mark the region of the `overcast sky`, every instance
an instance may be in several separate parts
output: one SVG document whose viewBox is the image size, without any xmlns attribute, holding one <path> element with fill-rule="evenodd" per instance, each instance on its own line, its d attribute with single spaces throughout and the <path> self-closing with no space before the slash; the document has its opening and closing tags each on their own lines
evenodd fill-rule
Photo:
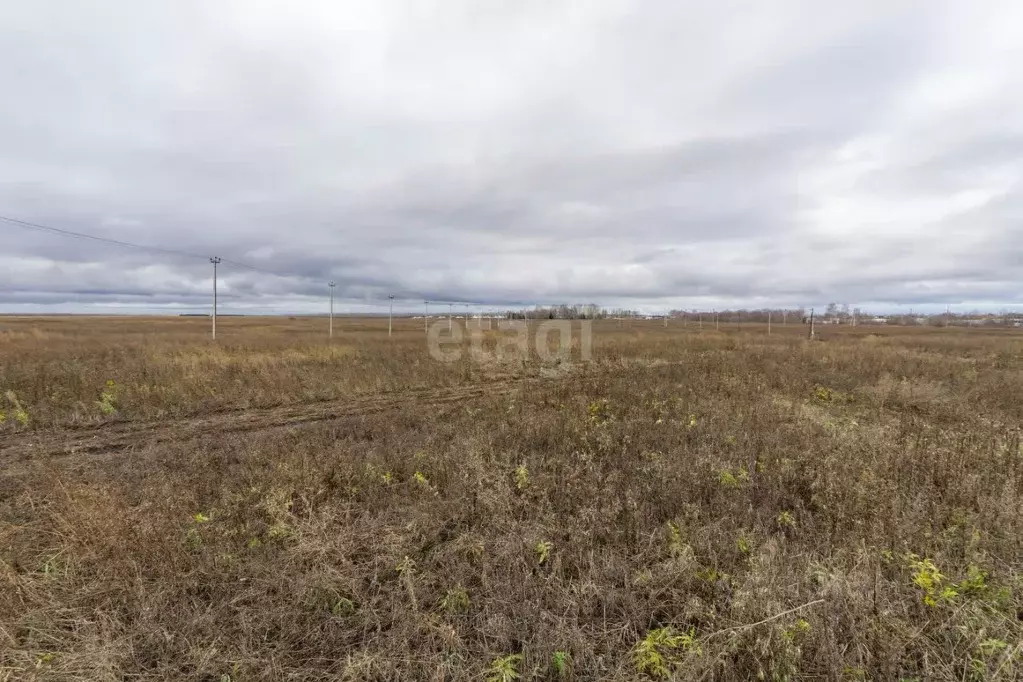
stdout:
<svg viewBox="0 0 1023 682">
<path fill-rule="evenodd" d="M 137 243 L 222 257 L 289 275 L 285 279 L 222 264 L 220 299 L 228 310 L 285 313 L 323 311 L 327 280 L 337 280 L 338 310 L 384 310 L 389 293 L 418 311 L 424 298 L 498 304 L 513 302 L 590 302 L 647 309 L 822 305 L 834 300 L 877 310 L 1014 307 L 1023 292 L 1023 2 L 954 2 L 687 2 L 676 0 L 342 0 L 335 2 L 72 0 L 0 0 L 0 215 Z M 138 251 L 0 224 L 0 311 L 200 310 L 210 302 L 211 267 L 206 260 Z"/>
</svg>

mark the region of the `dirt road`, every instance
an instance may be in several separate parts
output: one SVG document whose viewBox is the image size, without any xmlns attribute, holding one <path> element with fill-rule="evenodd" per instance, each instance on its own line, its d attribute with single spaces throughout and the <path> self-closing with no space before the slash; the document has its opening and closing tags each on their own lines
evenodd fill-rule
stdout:
<svg viewBox="0 0 1023 682">
<path fill-rule="evenodd" d="M 10 474 L 27 460 L 49 459 L 83 454 L 98 455 L 124 451 L 168 441 L 178 442 L 235 433 L 262 431 L 410 407 L 437 406 L 511 393 L 537 380 L 517 377 L 503 377 L 484 384 L 453 387 L 419 389 L 364 395 L 339 400 L 268 408 L 224 411 L 188 417 L 142 422 L 111 422 L 94 426 L 42 431 L 32 431 L 7 435 L 0 444 L 0 473 Z"/>
</svg>

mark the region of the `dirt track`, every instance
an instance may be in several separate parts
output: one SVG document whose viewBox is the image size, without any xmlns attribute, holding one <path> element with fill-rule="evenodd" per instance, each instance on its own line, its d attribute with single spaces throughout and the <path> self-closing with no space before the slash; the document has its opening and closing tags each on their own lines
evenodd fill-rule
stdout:
<svg viewBox="0 0 1023 682">
<path fill-rule="evenodd" d="M 28 432 L 6 436 L 0 448 L 0 473 L 12 473 L 19 463 L 28 460 L 83 454 L 101 455 L 169 441 L 184 441 L 232 433 L 262 431 L 346 417 L 377 413 L 404 407 L 440 406 L 466 400 L 508 394 L 535 380 L 516 377 L 505 377 L 482 384 L 453 387 L 419 389 L 354 396 L 346 399 L 269 408 L 224 411 L 196 416 L 144 422 L 112 422 L 95 426 L 49 431 Z"/>
</svg>

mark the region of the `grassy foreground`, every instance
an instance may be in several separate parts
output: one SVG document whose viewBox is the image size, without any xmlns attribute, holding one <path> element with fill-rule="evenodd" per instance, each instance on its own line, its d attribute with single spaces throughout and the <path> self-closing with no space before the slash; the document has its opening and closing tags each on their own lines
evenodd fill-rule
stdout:
<svg viewBox="0 0 1023 682">
<path fill-rule="evenodd" d="M 208 341 L 204 320 L 0 319 L 0 600 L 0 680 L 643 680 L 1010 680 L 1023 678 L 1023 335 L 975 330 L 835 329 L 809 344 L 800 327 L 711 331 L 649 322 L 595 326 L 592 362 L 439 363 L 428 356 L 421 321 L 403 320 L 389 341 L 384 320 L 345 321 L 329 347 L 320 320 L 222 319 L 216 346 Z"/>
</svg>

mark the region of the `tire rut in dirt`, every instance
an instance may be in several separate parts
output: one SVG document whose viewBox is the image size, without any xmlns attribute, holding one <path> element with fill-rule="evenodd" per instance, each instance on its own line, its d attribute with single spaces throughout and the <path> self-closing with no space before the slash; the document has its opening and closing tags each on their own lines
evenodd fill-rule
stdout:
<svg viewBox="0 0 1023 682">
<path fill-rule="evenodd" d="M 528 379 L 500 379 L 484 386 L 480 384 L 438 389 L 417 389 L 399 393 L 374 394 L 338 401 L 310 403 L 273 408 L 217 412 L 213 414 L 152 422 L 122 422 L 46 434 L 30 433 L 8 441 L 0 451 L 0 463 L 45 457 L 49 458 L 81 454 L 99 454 L 170 441 L 192 440 L 231 434 L 278 429 L 348 417 L 365 415 L 407 407 L 438 407 L 458 402 L 508 394 L 526 384 Z"/>
</svg>

